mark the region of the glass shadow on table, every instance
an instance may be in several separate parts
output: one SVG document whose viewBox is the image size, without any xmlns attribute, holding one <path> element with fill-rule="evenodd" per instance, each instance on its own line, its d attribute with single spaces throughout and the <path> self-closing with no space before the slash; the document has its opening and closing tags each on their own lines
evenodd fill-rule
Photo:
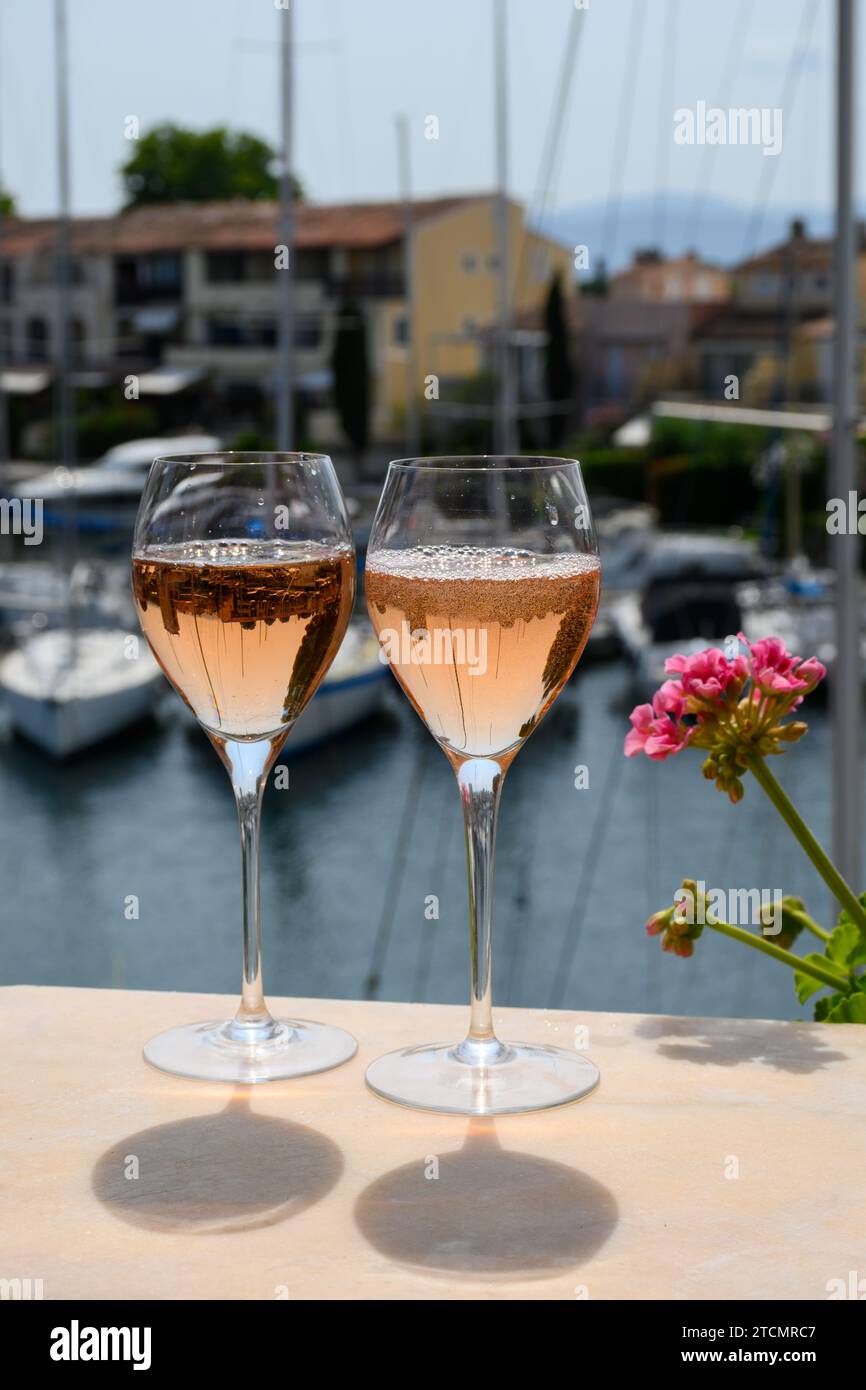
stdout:
<svg viewBox="0 0 866 1390">
<path fill-rule="evenodd" d="M 101 1156 L 93 1168 L 92 1189 L 96 1198 L 123 1221 L 152 1230 L 196 1234 L 243 1232 L 278 1224 L 302 1212 L 325 1197 L 340 1179 L 344 1166 L 343 1154 L 333 1141 L 308 1126 L 251 1110 L 249 1088 L 238 1087 L 225 1108 L 215 1113 L 192 1116 L 158 1125 L 119 1140 Z"/>
<path fill-rule="evenodd" d="M 563 1273 L 593 1256 L 609 1238 L 620 1219 L 614 1194 L 596 1179 L 565 1164 L 503 1146 L 493 1120 L 471 1120 L 461 1149 L 441 1154 L 429 1154 L 382 1175 L 361 1192 L 355 1207 L 355 1220 L 367 1241 L 387 1258 L 418 1267 L 427 1272 L 477 1274 L 538 1278 Z"/>
</svg>

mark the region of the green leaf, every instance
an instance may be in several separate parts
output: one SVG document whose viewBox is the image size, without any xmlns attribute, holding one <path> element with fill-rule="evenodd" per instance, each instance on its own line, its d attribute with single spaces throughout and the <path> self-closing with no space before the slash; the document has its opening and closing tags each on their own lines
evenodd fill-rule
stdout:
<svg viewBox="0 0 866 1390">
<path fill-rule="evenodd" d="M 841 922 L 831 931 L 830 939 L 825 948 L 827 958 L 847 970 L 858 962 L 857 957 L 865 945 L 856 924 L 849 919 Z"/>
<path fill-rule="evenodd" d="M 831 955 L 832 946 L 827 946 L 827 954 L 850 967 L 866 963 L 866 937 L 859 930 L 857 923 L 855 923 L 845 908 L 841 910 L 838 920 L 838 926 L 831 934 L 831 942 L 836 936 L 836 931 L 840 928 L 845 928 L 849 937 L 852 928 L 856 938 L 855 944 L 849 955 L 845 959 Z M 866 909 L 866 891 L 857 897 L 861 905 Z"/>
<path fill-rule="evenodd" d="M 866 994 L 859 991 L 853 995 L 841 998 L 829 1009 L 823 1021 L 830 1023 L 849 1023 L 866 1024 Z"/>
<path fill-rule="evenodd" d="M 795 970 L 794 982 L 799 1002 L 803 1004 L 817 992 L 826 987 L 825 982 Z M 826 969 L 826 960 L 824 956 L 813 952 L 803 957 L 804 962 L 818 965 Z"/>
<path fill-rule="evenodd" d="M 828 1021 L 828 1016 L 832 1009 L 841 1001 L 845 1000 L 848 997 L 840 992 L 831 995 L 823 997 L 817 1000 L 814 1006 L 813 1015 L 815 1021 L 820 1022 Z"/>
</svg>

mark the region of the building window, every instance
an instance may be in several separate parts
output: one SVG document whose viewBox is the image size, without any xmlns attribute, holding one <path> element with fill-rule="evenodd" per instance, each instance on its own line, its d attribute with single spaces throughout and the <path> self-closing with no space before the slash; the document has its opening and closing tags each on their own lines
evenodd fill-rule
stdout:
<svg viewBox="0 0 866 1390">
<path fill-rule="evenodd" d="M 466 274 L 476 274 L 478 270 L 478 257 L 476 253 L 467 251 L 461 254 L 460 262 L 461 270 Z"/>
<path fill-rule="evenodd" d="M 400 314 L 394 317 L 392 325 L 392 341 L 394 345 L 402 347 L 408 345 L 409 339 L 408 319 L 405 314 Z"/>
<path fill-rule="evenodd" d="M 485 259 L 485 265 L 488 272 L 493 273 L 498 272 L 500 265 L 500 258 L 498 252 L 490 252 Z"/>
<path fill-rule="evenodd" d="M 137 271 L 138 286 L 169 291 L 180 287 L 180 258 L 172 254 L 157 254 L 141 258 L 138 262 Z"/>
<path fill-rule="evenodd" d="M 318 348 L 321 344 L 322 334 L 321 322 L 317 317 L 307 316 L 297 320 L 294 327 L 293 340 L 296 348 L 310 350 Z"/>
<path fill-rule="evenodd" d="M 618 399 L 624 394 L 625 378 L 625 366 L 623 350 L 618 346 L 608 347 L 605 357 L 605 384 L 607 397 L 614 400 Z"/>
<path fill-rule="evenodd" d="M 209 346 L 218 347 L 242 346 L 242 336 L 240 324 L 234 320 L 211 317 L 207 321 L 206 326 L 207 342 Z"/>
<path fill-rule="evenodd" d="M 244 279 L 244 252 L 227 252 L 208 252 L 206 258 L 206 278 L 209 283 L 238 283 Z"/>
<path fill-rule="evenodd" d="M 26 329 L 26 351 L 27 359 L 31 362 L 43 362 L 47 360 L 48 350 L 48 325 L 46 319 L 39 317 L 32 317 L 27 320 Z"/>
<path fill-rule="evenodd" d="M 258 348 L 273 348 L 277 341 L 277 329 L 275 320 L 270 317 L 240 319 L 226 315 L 209 317 L 206 322 L 206 336 L 208 346 L 217 347 Z"/>
<path fill-rule="evenodd" d="M 14 283 L 12 266 L 5 262 L 0 267 L 0 302 L 8 304 L 13 303 L 14 293 Z"/>
</svg>

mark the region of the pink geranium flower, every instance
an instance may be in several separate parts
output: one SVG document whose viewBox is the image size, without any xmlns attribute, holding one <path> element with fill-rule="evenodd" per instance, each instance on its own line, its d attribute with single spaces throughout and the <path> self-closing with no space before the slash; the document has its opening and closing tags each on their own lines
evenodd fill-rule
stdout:
<svg viewBox="0 0 866 1390">
<path fill-rule="evenodd" d="M 678 682 L 671 681 L 665 683 L 654 696 L 652 704 L 638 705 L 629 717 L 633 727 L 625 739 L 624 750 L 627 757 L 644 752 L 654 760 L 662 760 L 679 752 L 685 747 L 691 735 L 691 730 L 680 722 L 685 703 L 683 694 Z"/>
<path fill-rule="evenodd" d="M 792 694 L 805 688 L 805 682 L 797 677 L 797 668 L 802 659 L 788 653 L 782 641 L 777 638 L 767 638 L 750 644 L 751 658 L 751 671 L 754 682 L 764 693 Z"/>
<path fill-rule="evenodd" d="M 693 655 L 676 654 L 665 661 L 665 670 L 670 674 L 679 674 L 683 693 L 699 700 L 716 703 L 722 699 L 733 681 L 744 681 L 748 675 L 747 663 L 740 655 L 731 662 L 720 648 L 708 648 Z"/>
<path fill-rule="evenodd" d="M 807 731 L 805 723 L 787 719 L 827 673 L 817 658 L 802 659 L 789 653 L 780 639 L 771 637 L 751 644 L 739 633 L 748 654 L 729 657 L 719 648 L 708 648 L 690 655 L 678 653 L 665 660 L 665 672 L 680 679 L 665 680 L 650 704 L 637 705 L 630 717 L 632 728 L 625 739 L 624 752 L 629 757 L 643 752 L 653 760 L 665 760 L 690 744 L 708 751 L 703 774 L 736 803 L 743 795 L 742 774 L 753 758 L 781 753 Z"/>
</svg>

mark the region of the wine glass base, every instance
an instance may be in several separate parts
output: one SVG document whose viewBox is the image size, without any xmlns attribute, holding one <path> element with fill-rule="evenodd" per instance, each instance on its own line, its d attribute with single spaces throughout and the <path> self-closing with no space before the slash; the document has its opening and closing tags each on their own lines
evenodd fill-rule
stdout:
<svg viewBox="0 0 866 1390">
<path fill-rule="evenodd" d="M 167 1073 L 202 1080 L 252 1084 L 304 1076 L 331 1069 L 349 1060 L 357 1052 L 357 1042 L 350 1034 L 337 1027 L 304 1020 L 276 1020 L 277 1028 L 274 1035 L 261 1044 L 238 1041 L 228 1036 L 229 1022 L 219 1020 L 177 1027 L 155 1036 L 144 1046 L 143 1055 L 152 1066 Z"/>
<path fill-rule="evenodd" d="M 582 1099 L 597 1087 L 601 1074 L 591 1061 L 576 1053 L 551 1046 L 527 1044 L 499 1044 L 497 1057 L 488 1064 L 473 1063 L 460 1057 L 454 1044 L 418 1046 L 384 1055 L 368 1066 L 365 1082 L 378 1096 L 409 1108 L 461 1115 L 488 1116 L 528 1112 L 561 1106 Z"/>
</svg>

